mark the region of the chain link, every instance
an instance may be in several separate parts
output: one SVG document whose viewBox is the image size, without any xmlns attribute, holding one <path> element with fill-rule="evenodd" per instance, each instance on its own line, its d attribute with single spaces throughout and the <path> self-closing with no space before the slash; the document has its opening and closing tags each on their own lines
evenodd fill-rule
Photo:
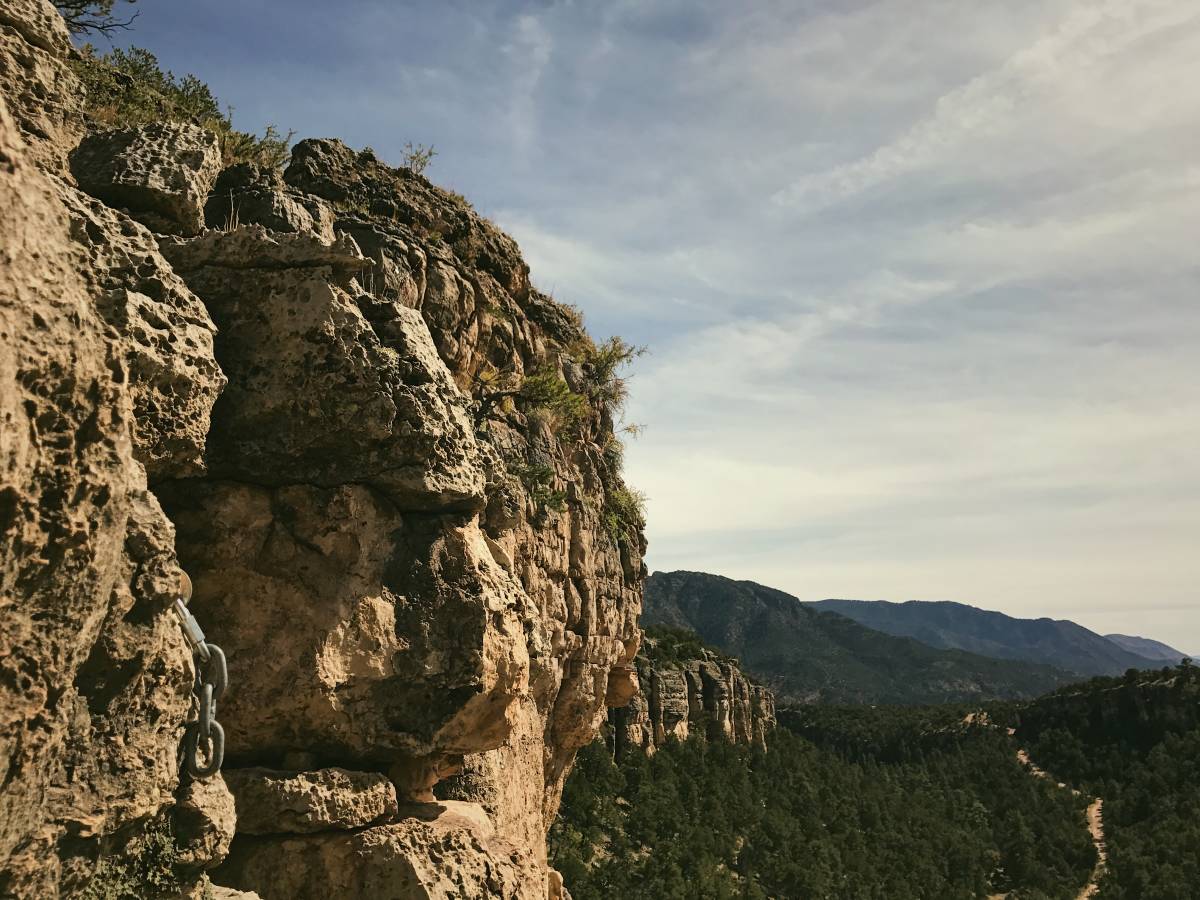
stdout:
<svg viewBox="0 0 1200 900">
<path fill-rule="evenodd" d="M 215 774 L 221 767 L 224 755 L 225 737 L 223 728 L 216 718 L 217 702 L 228 687 L 228 674 L 225 654 L 218 645 L 206 641 L 202 628 L 186 606 L 191 596 L 191 582 L 185 572 L 181 580 L 180 593 L 173 607 L 180 620 L 182 629 L 195 657 L 196 680 L 193 688 L 198 701 L 198 719 L 187 724 L 184 737 L 185 767 L 194 779 L 203 779 Z"/>
</svg>

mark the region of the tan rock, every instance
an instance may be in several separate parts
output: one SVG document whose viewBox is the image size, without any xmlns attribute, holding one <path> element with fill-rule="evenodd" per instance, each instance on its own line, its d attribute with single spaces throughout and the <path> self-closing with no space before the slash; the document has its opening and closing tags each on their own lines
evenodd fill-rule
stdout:
<svg viewBox="0 0 1200 900">
<path fill-rule="evenodd" d="M 217 350 L 230 383 L 216 412 L 211 443 L 213 471 L 255 483 L 370 484 L 387 494 L 402 510 L 475 509 L 483 504 L 483 480 L 473 429 L 462 397 L 436 352 L 419 314 L 398 304 L 377 305 L 346 277 L 348 266 L 368 267 L 348 237 L 329 247 L 306 235 L 274 235 L 257 226 L 226 234 L 214 232 L 190 242 L 163 243 L 163 251 L 207 305 L 221 330 Z"/>
<path fill-rule="evenodd" d="M 309 833 L 330 830 L 348 830 L 375 824 L 394 818 L 397 813 L 396 791 L 391 782 L 379 773 L 330 768 L 307 772 L 291 773 L 261 768 L 228 769 L 224 775 L 236 801 L 238 833 L 245 834 Z"/>
<path fill-rule="evenodd" d="M 206 309 L 158 251 L 153 234 L 127 216 L 60 182 L 57 193 L 68 212 L 77 267 L 88 285 L 95 309 L 118 335 L 134 405 L 134 454 L 145 466 L 151 480 L 195 476 L 204 472 L 204 455 L 213 406 L 227 381 L 214 357 L 213 339 L 216 329 Z"/>
<path fill-rule="evenodd" d="M 209 228 L 230 231 L 241 225 L 258 224 L 276 232 L 313 234 L 326 244 L 334 241 L 332 208 L 320 198 L 285 191 L 278 171 L 248 163 L 239 163 L 222 171 L 205 206 L 205 218 Z"/>
<path fill-rule="evenodd" d="M 646 693 L 633 698 L 626 707 L 610 710 L 609 720 L 614 729 L 616 754 L 621 758 L 633 748 L 650 755 L 667 739 L 683 740 L 696 733 L 704 737 L 764 747 L 776 723 L 774 696 L 768 688 L 753 682 L 732 662 L 704 650 L 701 658 L 670 662 L 652 661 L 655 641 L 647 637 L 649 655 L 638 656 L 640 679 Z"/>
<path fill-rule="evenodd" d="M 167 235 L 160 238 L 161 251 L 185 277 L 207 267 L 217 269 L 203 283 L 212 289 L 218 300 L 239 285 L 225 282 L 234 277 L 224 270 L 257 270 L 312 269 L 327 270 L 334 282 L 348 287 L 348 276 L 360 274 L 371 265 L 350 236 L 341 235 L 328 243 L 315 234 L 299 233 L 278 233 L 258 224 L 244 224 L 231 231 L 209 231 L 195 238 L 185 239 Z"/>
<path fill-rule="evenodd" d="M 122 209 L 154 231 L 165 234 L 197 235 L 204 227 L 203 207 L 221 168 L 221 154 L 218 137 L 212 132 L 191 123 L 160 122 L 123 129 L 97 131 L 86 136 L 70 155 L 71 170 L 80 188 L 115 208 Z"/>
<path fill-rule="evenodd" d="M 220 774 L 203 780 L 191 780 L 179 793 L 175 807 L 171 811 L 172 831 L 180 851 L 180 864 L 200 870 L 214 868 L 225 858 L 232 842 L 237 821 L 234 796 Z"/>
<path fill-rule="evenodd" d="M 0 100 L 0 422 L 0 603 L 0 769 L 7 773 L 0 791 L 0 865 L 7 892 L 18 897 L 56 896 L 89 877 L 97 855 L 108 851 L 117 832 L 127 834 L 171 803 L 178 777 L 177 747 L 190 700 L 192 666 L 175 621 L 166 612 L 178 575 L 171 528 L 146 486 L 143 468 L 134 460 L 131 433 L 134 411 L 121 349 L 93 307 L 91 295 L 80 276 L 57 187 L 30 164 L 11 118 Z"/>
<path fill-rule="evenodd" d="M 0 636 L 17 652 L 0 660 L 0 752 L 16 774 L 0 790 L 0 863 L 19 897 L 70 894 L 123 839 L 175 803 L 179 732 L 190 702 L 191 665 L 174 620 L 165 614 L 177 575 L 176 542 L 195 581 L 194 607 L 207 633 L 229 653 L 231 685 L 218 710 L 228 738 L 228 761 L 388 770 L 408 798 L 459 791 L 480 806 L 431 805 L 398 823 L 293 838 L 243 834 L 222 872 L 250 872 L 264 896 L 542 896 L 547 887 L 544 838 L 576 751 L 595 737 L 607 707 L 631 696 L 644 542 L 638 533 L 608 531 L 605 504 L 622 483 L 610 450 L 612 415 L 597 406 L 570 434 L 556 433 L 546 412 L 510 404 L 487 411 L 479 376 L 503 369 L 513 380 L 546 366 L 585 392 L 587 372 L 571 355 L 587 341 L 576 315 L 532 288 L 517 246 L 455 195 L 333 142 L 311 142 L 296 152 L 284 187 L 268 173 L 246 173 L 247 216 L 266 224 L 159 241 L 161 256 L 129 218 L 18 168 L 0 173 L 0 246 L 16 289 L 0 294 L 4 333 L 22 336 L 0 350 L 0 409 L 21 427 L 3 432 L 0 493 Z M 208 164 L 187 150 L 186 128 L 168 135 L 90 144 L 77 170 L 99 174 L 97 193 L 129 208 L 158 232 L 195 230 Z M 206 802 L 180 795 L 178 810 L 199 815 L 196 861 L 219 852 L 219 818 Z M 213 333 L 195 298 L 217 324 L 215 352 L 230 379 L 209 421 L 207 409 L 220 387 L 204 343 Z M 521 475 L 531 463 L 546 467 L 562 500 L 550 505 Z M 177 541 L 146 485 L 139 458 L 179 531 Z M 78 245 L 64 244 L 63 202 L 70 207 Z M 335 241 L 327 230 L 330 206 L 341 207 Z"/>
<path fill-rule="evenodd" d="M 490 556 L 473 519 L 402 515 L 383 497 L 360 484 L 331 489 L 298 486 L 271 490 L 238 484 L 208 483 L 165 486 L 161 492 L 178 527 L 178 546 L 194 582 L 193 610 L 209 635 L 228 651 L 231 687 L 220 705 L 230 753 L 268 757 L 317 746 L 348 765 L 390 764 L 400 755 L 462 754 L 500 745 L 510 731 L 509 706 L 527 689 L 528 656 L 519 621 L 520 590 Z"/>
<path fill-rule="evenodd" d="M 51 172 L 65 172 L 68 151 L 74 147 L 83 131 L 81 85 L 68 62 L 73 51 L 63 19 L 49 0 L 6 0 L 0 7 L 0 93 L 5 99 L 25 149 L 25 159 Z"/>
<path fill-rule="evenodd" d="M 652 672 L 649 708 L 654 724 L 654 738 L 656 743 L 663 743 L 669 738 L 684 740 L 688 737 L 691 708 L 689 701 L 689 686 L 684 672 L 680 669 L 666 668 L 654 668 Z"/>
<path fill-rule="evenodd" d="M 496 836 L 482 811 L 474 805 L 445 802 L 403 808 L 408 819 L 351 833 L 326 833 L 302 837 L 238 839 L 226 864 L 213 875 L 217 881 L 242 889 L 255 891 L 265 900 L 325 900 L 330 897 L 367 898 L 374 900 L 463 900 L 467 898 L 506 900 L 545 900 L 545 872 L 517 849 Z"/>
<path fill-rule="evenodd" d="M 217 885 L 211 885 L 211 892 L 212 900 L 263 900 L 258 893 L 251 891 L 242 891 Z"/>
</svg>

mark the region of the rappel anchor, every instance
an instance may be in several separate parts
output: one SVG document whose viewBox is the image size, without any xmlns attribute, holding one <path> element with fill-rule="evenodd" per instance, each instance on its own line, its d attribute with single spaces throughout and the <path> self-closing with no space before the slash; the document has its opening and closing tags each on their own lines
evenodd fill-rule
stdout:
<svg viewBox="0 0 1200 900">
<path fill-rule="evenodd" d="M 195 656 L 196 679 L 194 689 L 199 705 L 198 719 L 187 724 L 184 739 L 185 766 L 190 775 L 197 779 L 208 778 L 220 769 L 224 755 L 225 737 L 223 728 L 216 719 L 217 701 L 224 693 L 229 682 L 225 654 L 217 644 L 206 641 L 203 630 L 186 605 L 191 600 L 192 588 L 190 577 L 185 573 L 181 573 L 179 596 L 175 600 L 173 608 L 180 620 L 182 631 Z M 201 757 L 207 761 L 201 764 Z"/>
</svg>

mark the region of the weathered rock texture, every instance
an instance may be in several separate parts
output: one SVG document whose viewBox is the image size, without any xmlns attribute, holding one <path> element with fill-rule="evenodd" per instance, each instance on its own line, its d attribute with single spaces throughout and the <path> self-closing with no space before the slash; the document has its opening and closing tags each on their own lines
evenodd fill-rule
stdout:
<svg viewBox="0 0 1200 900">
<path fill-rule="evenodd" d="M 324 897 L 369 898 L 373 900 L 459 900 L 466 897 L 493 900 L 543 900 L 546 895 L 544 869 L 528 860 L 526 854 L 497 835 L 486 815 L 472 804 L 451 801 L 405 808 L 400 822 L 354 832 L 240 839 L 220 876 L 238 882 L 264 885 L 258 890 L 263 898 Z"/>
<path fill-rule="evenodd" d="M 647 638 L 647 652 L 638 655 L 637 664 L 642 691 L 626 706 L 612 709 L 609 714 L 617 755 L 621 756 L 634 748 L 650 754 L 668 739 L 686 740 L 689 736 L 698 734 L 710 740 L 723 740 L 766 747 L 769 734 L 776 724 L 774 697 L 769 689 L 748 679 L 734 662 L 706 650 L 696 658 L 670 661 L 656 659 L 653 639 Z"/>
<path fill-rule="evenodd" d="M 395 788 L 385 775 L 334 768 L 292 773 L 258 768 L 232 769 L 226 777 L 236 801 L 238 831 L 245 834 L 309 833 L 332 830 L 352 830 L 395 818 L 398 814 Z"/>
<path fill-rule="evenodd" d="M 314 234 L 327 243 L 334 240 L 332 207 L 319 198 L 286 189 L 280 171 L 249 163 L 237 163 L 222 171 L 205 206 L 205 219 L 209 228 L 230 231 L 239 225 L 260 224 L 273 231 L 284 233 L 297 232 Z"/>
<path fill-rule="evenodd" d="M 312 754 L 315 765 L 387 771 L 403 799 L 430 802 L 437 782 L 459 772 L 440 792 L 481 804 L 497 832 L 545 887 L 545 835 L 575 751 L 594 737 L 609 701 L 622 702 L 632 693 L 630 661 L 637 648 L 642 546 L 614 540 L 603 522 L 608 493 L 622 486 L 603 450 L 613 425 L 600 410 L 572 437 L 555 434 L 542 420 L 513 406 L 480 418 L 476 376 L 502 367 L 516 378 L 545 365 L 568 367 L 567 346 L 586 339 L 575 320 L 533 290 L 514 244 L 458 200 L 405 171 L 390 169 L 331 140 L 298 144 L 286 178 L 294 192 L 313 191 L 330 204 L 354 207 L 333 224 L 338 238 L 330 245 L 303 229 L 283 234 L 254 226 L 163 242 L 163 252 L 212 312 L 219 329 L 215 353 L 231 382 L 215 408 L 207 479 L 164 485 L 160 493 L 179 529 L 181 555 L 195 581 L 198 616 L 230 653 L 233 688 L 222 706 L 233 761 L 279 766 L 289 755 Z M 249 853 L 277 854 L 283 843 L 238 838 L 232 863 L 216 879 L 278 897 L 283 887 L 257 880 L 265 869 Z M 519 476 L 533 460 L 547 467 L 566 499 L 558 512 L 537 502 Z M 339 850 L 307 855 L 311 867 L 365 841 L 357 834 L 320 841 Z M 455 223 L 456 244 L 423 229 L 439 217 Z M 392 829 L 379 846 L 409 846 Z M 409 226 L 398 210 L 422 211 Z"/>
<path fill-rule="evenodd" d="M 634 697 L 644 543 L 636 522 L 613 527 L 614 497 L 623 492 L 611 418 L 585 359 L 590 342 L 574 313 L 534 290 L 516 245 L 458 197 L 333 140 L 301 141 L 285 174 L 236 165 L 221 175 L 213 136 L 192 125 L 164 124 L 87 135 L 72 94 L 67 38 L 49 3 L 19 0 L 0 11 L 0 88 L 21 122 L 0 111 L 0 642 L 0 896 L 71 896 L 173 826 L 172 874 L 187 897 L 204 891 L 209 868 L 217 885 L 274 898 L 540 897 L 561 887 L 545 865 L 545 836 L 576 751 L 595 737 L 609 707 Z M 182 565 L 194 582 L 192 607 L 208 635 L 229 653 L 231 685 L 218 710 L 228 738 L 226 768 L 241 820 L 229 850 L 234 801 L 220 780 L 181 784 L 178 760 L 194 672 L 170 607 Z M 492 393 L 536 372 L 560 377 L 587 402 L 568 428 L 535 402 Z M 83 193 L 59 177 L 68 156 Z"/>
<path fill-rule="evenodd" d="M 71 170 L 81 188 L 112 206 L 123 209 L 159 233 L 197 234 L 203 227 L 205 202 L 221 168 L 221 153 L 217 135 L 199 126 L 185 123 L 155 123 L 131 128 L 100 131 L 87 135 L 70 156 Z"/>
<path fill-rule="evenodd" d="M 0 93 L 5 99 L 19 136 L 25 146 L 23 154 L 26 159 L 51 171 L 62 172 L 66 168 L 68 152 L 83 132 L 80 82 L 67 63 L 73 51 L 63 20 L 52 5 L 44 0 L 6 0 L 0 7 Z"/>
<path fill-rule="evenodd" d="M 92 277 L 80 269 L 80 247 L 71 241 L 72 215 L 62 201 L 71 190 L 35 169 L 4 106 L 0 104 L 0 466 L 0 769 L 0 895 L 23 897 L 67 895 L 90 879 L 98 858 L 120 847 L 123 835 L 166 812 L 179 783 L 177 748 L 190 701 L 192 662 L 168 609 L 178 577 L 172 528 L 146 485 L 146 474 L 135 453 L 135 434 L 170 430 L 138 398 L 139 386 L 130 378 L 135 340 L 117 333 L 106 320 Z M 183 371 L 187 366 L 165 345 L 160 357 L 164 370 Z M 200 401 L 193 410 L 200 419 L 209 412 Z"/>
<path fill-rule="evenodd" d="M 134 405 L 133 436 L 135 457 L 143 463 L 151 480 L 201 474 L 204 470 L 205 448 L 213 405 L 227 382 L 213 355 L 214 326 L 207 309 L 176 274 L 159 252 L 153 235 L 141 225 L 91 197 L 60 183 L 58 194 L 68 212 L 75 264 L 88 286 L 96 311 L 117 335 Z"/>
</svg>

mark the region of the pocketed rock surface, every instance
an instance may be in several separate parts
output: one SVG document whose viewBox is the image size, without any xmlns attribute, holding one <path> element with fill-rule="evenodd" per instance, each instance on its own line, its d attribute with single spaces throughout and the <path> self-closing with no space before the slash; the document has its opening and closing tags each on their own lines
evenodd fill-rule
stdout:
<svg viewBox="0 0 1200 900">
<path fill-rule="evenodd" d="M 575 313 L 536 290 L 516 244 L 456 195 L 332 139 L 300 141 L 283 173 L 248 167 L 222 172 L 210 135 L 192 124 L 89 131 L 69 66 L 70 42 L 51 3 L 17 0 L 0 14 L 0 644 L 0 897 L 39 898 L 101 891 L 116 872 L 163 863 L 175 886 L 146 888 L 148 896 L 217 896 L 387 898 L 560 896 L 561 880 L 547 868 L 545 837 L 577 749 L 594 739 L 609 707 L 635 698 L 644 543 L 639 530 L 612 528 L 613 498 L 622 490 L 610 414 L 596 401 L 570 429 L 523 401 L 486 395 L 547 371 L 587 395 L 587 373 L 576 357 L 589 343 Z M 217 710 L 228 739 L 224 778 L 194 783 L 179 771 L 184 724 L 194 717 L 192 658 L 171 609 L 184 570 L 192 577 L 194 615 L 229 657 L 230 685 Z M 164 829 L 175 829 L 170 860 L 148 859 Z"/>
</svg>

